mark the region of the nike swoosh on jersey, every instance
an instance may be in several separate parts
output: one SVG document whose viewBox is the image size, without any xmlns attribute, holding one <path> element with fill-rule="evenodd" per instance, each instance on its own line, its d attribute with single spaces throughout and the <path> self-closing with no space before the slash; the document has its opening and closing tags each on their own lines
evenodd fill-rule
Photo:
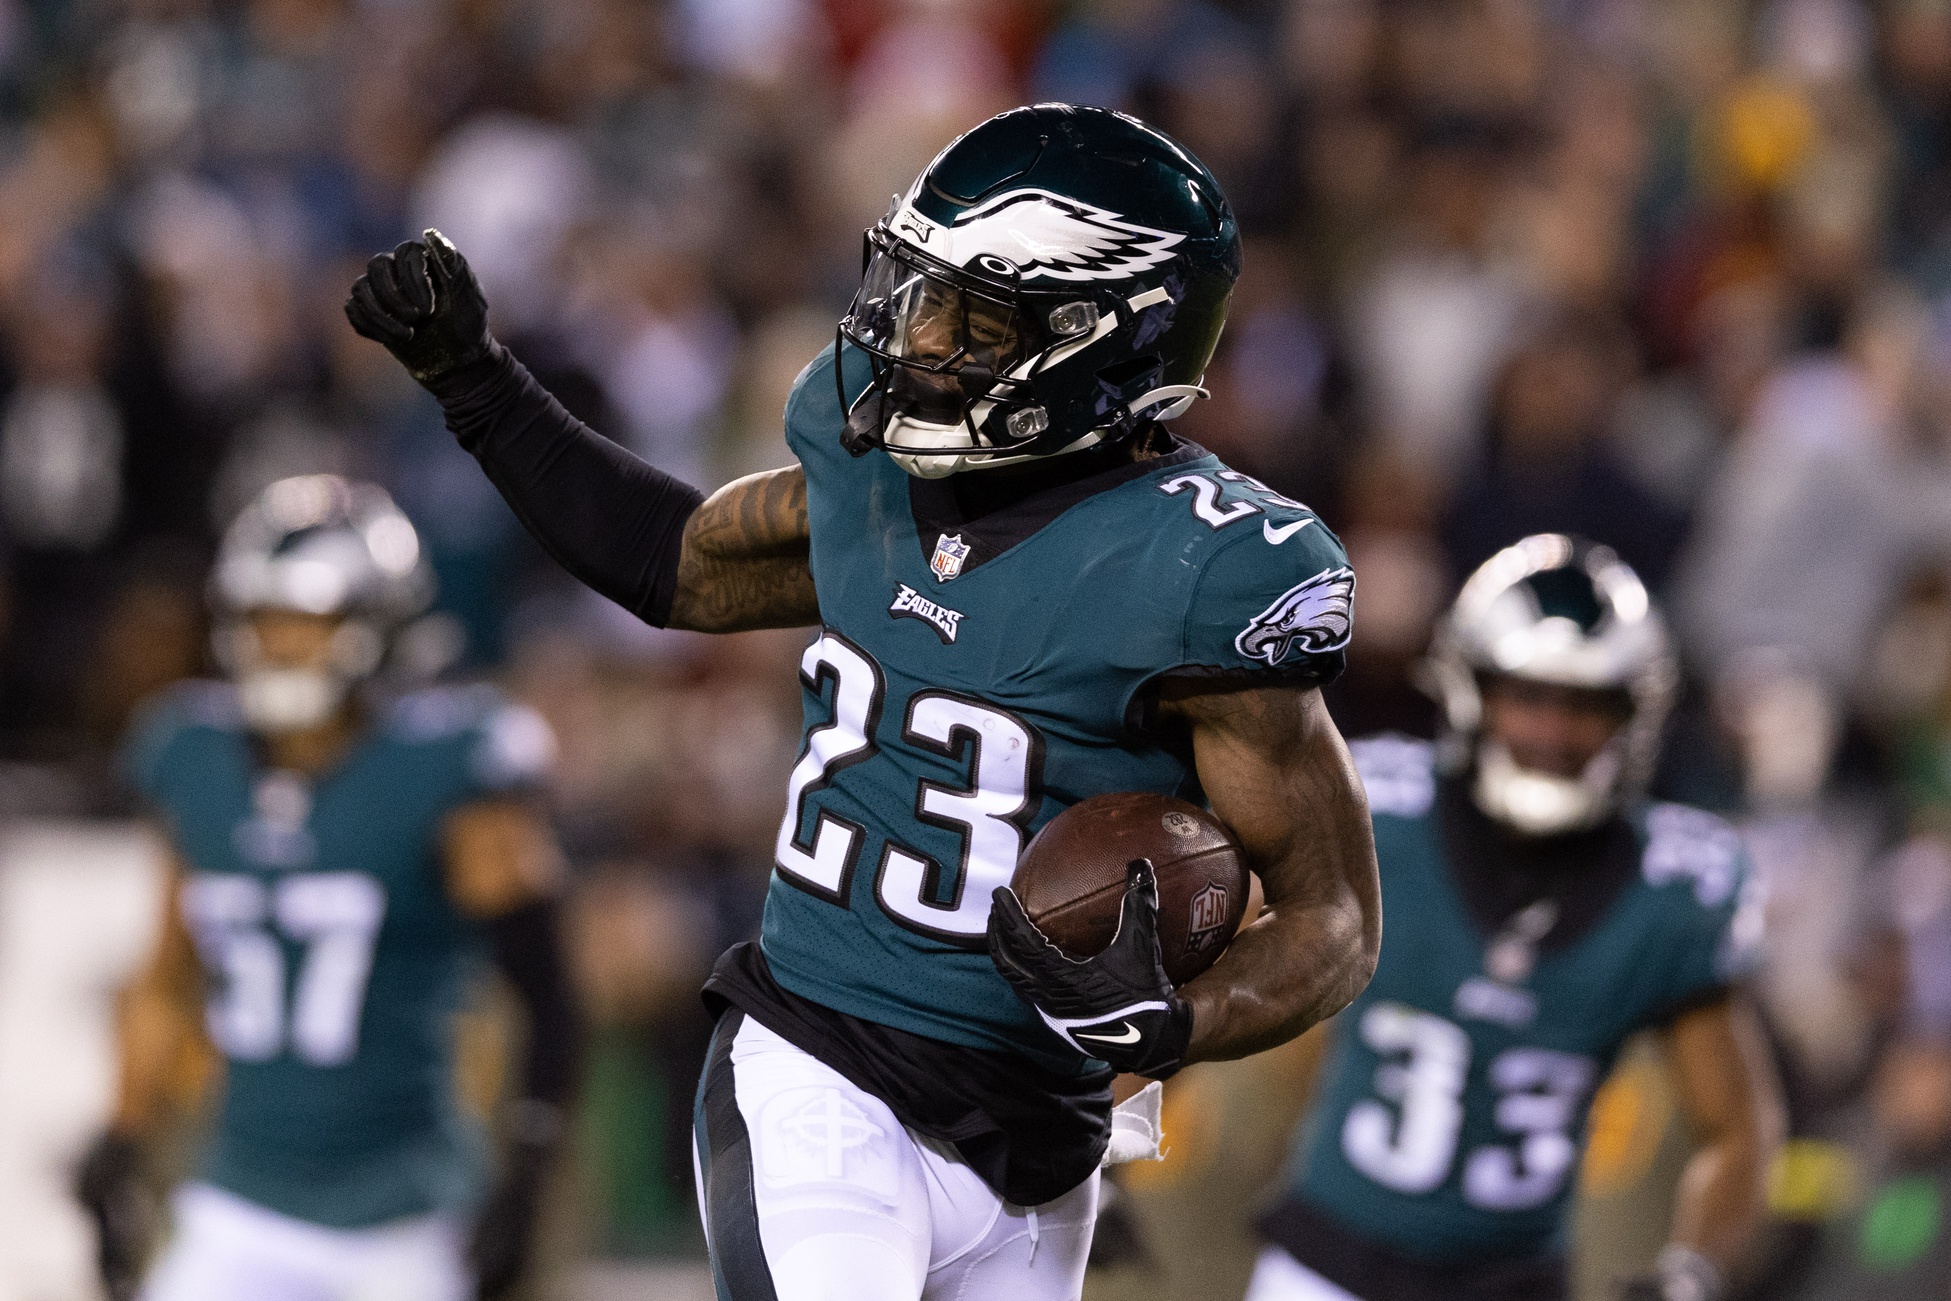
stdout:
<svg viewBox="0 0 1951 1301">
<path fill-rule="evenodd" d="M 1270 545 L 1278 546 L 1290 537 L 1314 522 L 1312 518 L 1304 519 L 1276 528 L 1271 520 L 1263 521 L 1263 536 Z"/>
<path fill-rule="evenodd" d="M 1078 1031 L 1073 1033 L 1076 1039 L 1089 1039 L 1111 1044 L 1127 1044 L 1136 1043 L 1141 1037 L 1139 1030 L 1127 1023 L 1122 1023 L 1124 1031 L 1122 1035 L 1091 1034 Z"/>
</svg>

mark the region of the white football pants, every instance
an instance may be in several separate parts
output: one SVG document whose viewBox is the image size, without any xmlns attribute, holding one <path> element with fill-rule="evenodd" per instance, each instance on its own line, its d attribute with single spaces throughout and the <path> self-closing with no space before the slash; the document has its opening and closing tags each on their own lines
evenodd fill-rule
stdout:
<svg viewBox="0 0 1951 1301">
<path fill-rule="evenodd" d="M 1244 1301 L 1361 1301 L 1361 1299 L 1304 1266 L 1281 1247 L 1267 1246 L 1258 1258 Z"/>
<path fill-rule="evenodd" d="M 884 1103 L 760 1024 L 731 1009 L 721 1020 L 699 1094 L 695 1156 L 698 1191 L 720 1297 L 733 1301 L 1077 1301 L 1096 1217 L 1098 1174 L 1055 1201 L 1028 1208 L 1007 1203 L 966 1166 L 952 1147 L 905 1129 Z"/>
<path fill-rule="evenodd" d="M 430 1216 L 359 1230 L 332 1229 L 289 1217 L 208 1185 L 191 1184 L 179 1189 L 174 1199 L 174 1236 L 141 1292 L 141 1301 L 469 1301 L 473 1294 L 458 1227 L 445 1217 Z"/>
</svg>

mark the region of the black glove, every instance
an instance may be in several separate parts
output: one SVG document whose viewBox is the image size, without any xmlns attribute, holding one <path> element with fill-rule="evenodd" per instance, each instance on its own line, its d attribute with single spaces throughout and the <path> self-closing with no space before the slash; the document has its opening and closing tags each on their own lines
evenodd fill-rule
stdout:
<svg viewBox="0 0 1951 1301">
<path fill-rule="evenodd" d="M 421 241 L 405 241 L 390 253 L 376 254 L 353 286 L 344 309 L 354 331 L 385 346 L 422 385 L 486 355 L 494 344 L 488 329 L 486 300 L 470 267 L 453 244 L 437 230 L 429 228 Z"/>
<path fill-rule="evenodd" d="M 1083 961 L 1065 955 L 1031 921 L 1011 888 L 996 889 L 987 937 L 990 954 L 998 970 L 1050 1028 L 1080 1052 L 1118 1070 L 1163 1079 L 1176 1072 L 1191 1037 L 1191 1005 L 1175 994 L 1162 966 L 1156 932 L 1157 895 L 1152 863 L 1142 858 L 1130 863 L 1118 931 L 1104 952 Z"/>
<path fill-rule="evenodd" d="M 1699 1253 L 1687 1247 L 1669 1246 L 1661 1254 L 1651 1272 L 1621 1281 L 1618 1293 L 1619 1301 L 1719 1301 L 1725 1290 L 1718 1268 Z"/>
<path fill-rule="evenodd" d="M 112 1131 L 100 1136 L 85 1156 L 75 1178 L 75 1196 L 93 1220 L 98 1233 L 97 1263 L 108 1301 L 127 1301 L 136 1296 L 158 1218 L 154 1197 L 143 1179 L 140 1147 L 133 1138 Z"/>
<path fill-rule="evenodd" d="M 505 1152 L 502 1176 L 480 1210 L 469 1245 L 468 1258 L 475 1276 L 478 1301 L 494 1301 L 509 1294 L 526 1272 L 532 1252 L 535 1225 L 565 1128 L 559 1109 L 548 1103 L 530 1099 L 515 1103 L 513 1131 Z"/>
</svg>

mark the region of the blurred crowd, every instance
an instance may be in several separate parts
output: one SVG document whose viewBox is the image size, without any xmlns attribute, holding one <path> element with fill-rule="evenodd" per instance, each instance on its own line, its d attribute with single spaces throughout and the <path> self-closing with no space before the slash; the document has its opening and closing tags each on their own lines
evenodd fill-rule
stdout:
<svg viewBox="0 0 1951 1301">
<path fill-rule="evenodd" d="M 600 1158 L 584 1180 L 612 1248 L 663 1248 L 687 1233 L 684 1126 L 704 1028 L 692 991 L 718 949 L 753 926 L 799 722 L 795 634 L 708 640 L 648 630 L 567 581 L 534 550 L 421 392 L 339 313 L 365 257 L 431 225 L 448 232 L 480 271 L 498 332 L 579 416 L 701 487 L 787 461 L 778 415 L 794 374 L 830 338 L 859 270 L 860 233 L 953 135 L 1009 105 L 1048 98 L 1128 108 L 1179 137 L 1220 176 L 1246 234 L 1246 269 L 1203 401 L 1179 431 L 1318 510 L 1344 537 L 1361 582 L 1350 670 L 1331 698 L 1345 733 L 1433 728 L 1414 665 L 1456 580 L 1499 546 L 1542 528 L 1579 532 L 1617 548 L 1673 612 L 1691 672 L 1661 792 L 1740 814 L 1768 889 L 1778 956 L 1763 981 L 1805 1134 L 1816 1140 L 1843 1103 L 1868 1097 L 1874 1161 L 1937 1153 L 1951 1135 L 1951 3 L 1941 0 L 0 0 L 0 816 L 85 815 L 123 810 L 109 757 L 135 702 L 206 665 L 202 572 L 218 530 L 261 485 L 286 474 L 333 469 L 383 482 L 423 530 L 440 575 L 442 614 L 414 637 L 425 672 L 496 673 L 550 716 L 565 745 L 556 805 L 580 873 L 575 942 L 584 990 L 603 1028 L 586 1097 Z"/>
</svg>

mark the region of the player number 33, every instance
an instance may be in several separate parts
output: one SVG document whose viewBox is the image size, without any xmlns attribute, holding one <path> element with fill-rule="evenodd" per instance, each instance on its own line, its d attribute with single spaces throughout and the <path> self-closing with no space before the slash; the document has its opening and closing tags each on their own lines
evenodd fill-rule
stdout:
<svg viewBox="0 0 1951 1301">
<path fill-rule="evenodd" d="M 1379 1098 L 1363 1099 L 1348 1110 L 1341 1133 L 1343 1154 L 1362 1174 L 1396 1191 L 1420 1196 L 1440 1188 L 1452 1169 L 1465 1116 L 1463 1100 L 1470 1065 L 1471 1041 L 1462 1029 L 1439 1017 L 1394 1002 L 1370 1005 L 1361 1018 L 1359 1031 L 1364 1043 L 1382 1059 L 1374 1082 Z M 1512 1145 L 1484 1145 L 1467 1154 L 1461 1173 L 1464 1201 L 1486 1210 L 1515 1211 L 1542 1205 L 1560 1193 L 1578 1152 L 1570 1131 L 1595 1074 L 1594 1063 L 1586 1057 L 1533 1047 L 1514 1047 L 1495 1056 L 1486 1074 L 1497 1095 L 1496 1126 L 1518 1140 Z"/>
</svg>

